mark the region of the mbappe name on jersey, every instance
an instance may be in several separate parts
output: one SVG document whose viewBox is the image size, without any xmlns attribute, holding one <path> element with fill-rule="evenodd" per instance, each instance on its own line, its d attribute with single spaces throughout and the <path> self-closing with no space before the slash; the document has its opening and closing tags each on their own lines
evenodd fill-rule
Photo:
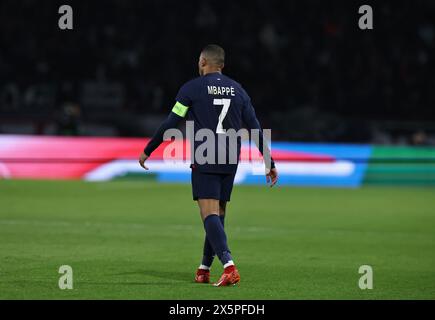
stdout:
<svg viewBox="0 0 435 320">
<path fill-rule="evenodd" d="M 208 94 L 213 95 L 226 95 L 235 96 L 235 91 L 234 87 L 230 86 L 231 87 L 223 86 L 207 86 Z"/>
</svg>

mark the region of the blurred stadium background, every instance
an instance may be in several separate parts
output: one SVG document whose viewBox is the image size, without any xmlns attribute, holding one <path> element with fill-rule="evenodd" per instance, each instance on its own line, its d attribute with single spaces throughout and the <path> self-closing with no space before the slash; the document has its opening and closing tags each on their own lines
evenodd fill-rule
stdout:
<svg viewBox="0 0 435 320">
<path fill-rule="evenodd" d="M 73 1 L 74 29 L 63 31 L 57 28 L 59 2 L 19 1 L 2 1 L 0 9 L 1 38 L 0 65 L 0 133 L 7 135 L 149 137 L 169 111 L 179 86 L 196 75 L 197 54 L 204 44 L 215 41 L 227 50 L 226 72 L 243 84 L 251 96 L 263 126 L 272 129 L 274 141 L 365 144 L 362 148 L 335 148 L 333 144 L 322 146 L 277 144 L 277 151 L 283 151 L 282 160 L 291 160 L 305 152 L 308 157 L 318 156 L 329 159 L 345 158 L 358 162 L 359 180 L 370 182 L 403 182 L 434 183 L 434 167 L 423 159 L 433 159 L 435 142 L 434 89 L 435 8 L 432 1 L 385 1 L 375 4 L 375 30 L 363 31 L 357 28 L 359 1 L 336 1 L 328 4 L 318 1 L 279 1 L 275 2 L 253 1 L 248 5 L 231 1 L 193 1 L 188 3 L 169 1 Z M 4 148 L 13 144 L 22 152 L 32 143 L 38 144 L 30 157 L 91 157 L 88 151 L 75 144 L 75 150 L 53 149 L 54 139 L 37 140 L 33 137 L 25 141 L 20 136 L 20 147 L 11 137 L 3 136 L 0 158 L 23 156 Z M 93 158 L 121 157 L 134 158 L 146 140 L 124 142 L 132 147 L 130 152 L 120 152 L 111 142 L 112 150 L 97 152 L 107 144 L 89 139 L 97 144 L 92 153 Z M 6 160 L 2 162 L 2 175 L 22 176 Z M 382 165 L 360 166 L 371 161 L 381 160 Z M 298 168 L 291 167 L 287 174 L 298 173 Z M 61 139 L 59 146 L 68 146 Z M 82 171 L 74 177 L 84 177 Z M 326 166 L 326 176 L 331 168 Z"/>
<path fill-rule="evenodd" d="M 197 75 L 197 56 L 204 44 L 217 43 L 225 48 L 227 56 L 225 72 L 243 85 L 250 94 L 263 128 L 272 128 L 272 148 L 280 174 L 280 190 L 273 194 L 263 193 L 260 186 L 241 186 L 234 200 L 234 220 L 230 220 L 229 232 L 234 234 L 236 251 L 248 250 L 251 256 L 239 258 L 248 278 L 263 272 L 276 276 L 276 292 L 254 281 L 228 298 L 324 298 L 363 297 L 360 291 L 348 291 L 344 282 L 329 291 L 326 280 L 341 262 L 348 280 L 359 265 L 370 262 L 384 267 L 383 281 L 391 290 L 367 296 L 375 298 L 435 298 L 434 216 L 433 189 L 435 182 L 435 4 L 434 0 L 405 1 L 160 1 L 68 1 L 4 0 L 0 2 L 0 222 L 1 266 L 12 281 L 3 281 L 1 297 L 59 297 L 48 287 L 37 287 L 52 275 L 46 270 L 71 259 L 83 272 L 110 258 L 113 268 L 123 268 L 133 283 L 145 275 L 158 294 L 125 290 L 101 277 L 94 291 L 90 273 L 80 279 L 86 288 L 70 297 L 166 297 L 175 298 L 198 297 L 194 289 L 186 293 L 177 286 L 189 273 L 178 273 L 168 262 L 178 240 L 167 235 L 167 227 L 158 217 L 168 217 L 172 209 L 168 197 L 187 207 L 185 217 L 175 219 L 175 228 L 188 245 L 179 250 L 179 262 L 191 268 L 193 252 L 200 251 L 201 227 L 190 214 L 196 211 L 189 198 L 189 167 L 185 164 L 164 164 L 161 147 L 151 158 L 149 174 L 142 171 L 136 161 L 147 141 L 174 104 L 174 98 L 181 84 Z M 274 271 L 263 270 L 251 241 L 253 237 L 286 245 L 293 250 L 285 260 L 271 249 L 269 258 L 281 260 Z M 58 29 L 58 7 L 64 3 L 73 6 L 74 30 Z M 358 29 L 358 8 L 367 3 L 374 9 L 374 30 Z M 237 179 L 238 184 L 264 184 L 264 177 L 254 176 L 247 165 L 241 165 Z M 147 257 L 167 272 L 131 272 L 128 267 L 140 268 L 150 262 L 140 254 L 147 249 Z M 111 180 L 140 180 L 132 184 L 116 183 L 49 182 L 45 179 L 102 181 Z M 30 288 L 16 270 L 26 266 L 36 279 Z M 293 294 L 286 289 L 290 280 L 280 278 L 290 265 L 299 279 L 291 279 Z M 158 240 L 161 246 L 156 250 L 143 242 Z M 400 273 L 410 276 L 402 285 L 396 281 Z M 26 250 L 20 246 L 23 238 L 32 243 Z M 319 281 L 315 285 L 302 281 L 311 277 Z M 77 258 L 66 257 L 63 250 L 74 252 Z M 202 297 L 216 297 L 210 292 L 201 291 Z M 117 257 L 107 246 L 119 248 Z M 169 281 L 171 293 L 160 282 Z M 51 246 L 65 238 L 64 246 Z M 170 197 L 172 191 L 186 197 Z M 155 201 L 150 208 L 142 202 Z M 313 261 L 323 270 L 317 273 Z M 323 188 L 349 187 L 353 190 Z M 262 214 L 268 209 L 270 221 Z M 122 240 L 113 244 L 111 236 Z M 9 181 L 13 179 L 38 180 L 34 181 Z M 61 234 L 52 231 L 61 227 Z"/>
</svg>

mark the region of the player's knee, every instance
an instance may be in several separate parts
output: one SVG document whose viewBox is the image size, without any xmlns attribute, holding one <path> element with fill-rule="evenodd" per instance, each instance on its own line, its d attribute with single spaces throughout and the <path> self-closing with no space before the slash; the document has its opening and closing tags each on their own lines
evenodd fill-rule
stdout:
<svg viewBox="0 0 435 320">
<path fill-rule="evenodd" d="M 217 213 L 203 212 L 201 212 L 201 217 L 204 222 L 206 218 L 211 215 L 218 215 Z"/>
<path fill-rule="evenodd" d="M 226 201 L 219 201 L 219 214 L 220 216 L 224 216 L 226 212 Z"/>
</svg>

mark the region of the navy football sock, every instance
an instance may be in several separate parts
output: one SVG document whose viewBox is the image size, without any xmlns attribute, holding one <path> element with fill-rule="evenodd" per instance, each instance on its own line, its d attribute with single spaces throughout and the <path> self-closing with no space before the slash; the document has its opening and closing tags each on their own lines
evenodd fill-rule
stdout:
<svg viewBox="0 0 435 320">
<path fill-rule="evenodd" d="M 205 237 L 203 253 L 202 266 L 210 268 L 213 262 L 215 254 L 215 252 L 210 242 L 207 237 Z M 224 225 L 225 215 L 220 215 L 219 217 L 223 227 L 224 227 Z"/>
<path fill-rule="evenodd" d="M 207 216 L 204 222 L 204 227 L 206 232 L 206 236 L 212 247 L 214 251 L 218 256 L 223 265 L 225 265 L 230 262 L 232 262 L 232 258 L 230 254 L 230 251 L 227 245 L 227 240 L 223 225 L 218 215 L 212 214 Z"/>
</svg>

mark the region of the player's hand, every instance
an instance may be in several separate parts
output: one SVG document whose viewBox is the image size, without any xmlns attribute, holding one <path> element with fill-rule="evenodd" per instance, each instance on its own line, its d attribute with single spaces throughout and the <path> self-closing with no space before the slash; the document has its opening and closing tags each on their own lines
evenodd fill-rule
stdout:
<svg viewBox="0 0 435 320">
<path fill-rule="evenodd" d="M 145 166 L 145 162 L 148 158 L 148 157 L 143 151 L 140 155 L 139 159 L 139 163 L 141 167 L 142 167 L 146 170 L 149 170 L 149 168 Z"/>
<path fill-rule="evenodd" d="M 278 179 L 278 173 L 276 169 L 277 168 L 272 168 L 274 169 L 270 169 L 268 173 L 266 173 L 266 178 L 268 185 L 269 183 L 271 188 L 272 187 L 277 183 Z"/>
</svg>

